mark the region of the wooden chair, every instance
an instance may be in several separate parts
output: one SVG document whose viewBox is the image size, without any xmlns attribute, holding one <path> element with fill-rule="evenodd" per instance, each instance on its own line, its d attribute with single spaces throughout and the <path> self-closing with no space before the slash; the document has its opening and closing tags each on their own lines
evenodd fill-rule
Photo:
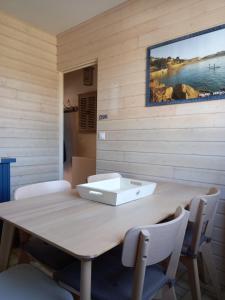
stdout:
<svg viewBox="0 0 225 300">
<path fill-rule="evenodd" d="M 143 226 L 130 229 L 125 235 L 122 252 L 122 265 L 117 253 L 111 251 L 101 256 L 93 261 L 92 278 L 92 300 L 131 300 L 149 300 L 162 288 L 162 295 L 164 300 L 176 299 L 174 288 L 175 278 L 184 236 L 188 220 L 189 213 L 183 209 L 178 208 L 174 220 L 156 225 Z M 78 261 L 67 267 L 63 270 L 55 273 L 54 276 L 57 281 L 65 287 L 72 291 L 80 292 L 80 266 Z M 166 272 L 161 266 L 156 264 L 169 257 L 169 262 Z"/>
<path fill-rule="evenodd" d="M 30 265 L 21 264 L 10 268 L 0 274 L 0 298 L 3 300 L 54 300 L 73 300 L 72 295 L 67 291 L 61 287 L 57 285 L 57 283 L 50 278 L 39 270 L 34 267 Z"/>
<path fill-rule="evenodd" d="M 122 177 L 121 174 L 117 173 L 107 173 L 103 174 L 98 174 L 89 176 L 87 180 L 88 182 L 88 183 L 104 180 L 116 178 L 118 178 Z"/>
<path fill-rule="evenodd" d="M 32 258 L 40 262 L 49 268 L 53 270 L 58 270 L 63 268 L 72 262 L 74 258 L 55 247 L 37 238 L 33 237 L 30 238 L 30 236 L 24 233 L 20 233 L 20 237 L 21 245 L 24 251 L 29 254 Z M 63 180 L 58 180 L 56 181 L 51 181 L 28 185 L 19 188 L 15 191 L 14 198 L 16 200 L 18 200 L 35 197 L 48 194 L 59 192 L 69 191 L 71 188 L 70 182 Z M 22 252 L 22 257 L 24 257 Z M 23 261 L 23 259 L 20 260 Z"/>
<path fill-rule="evenodd" d="M 52 193 L 67 191 L 71 189 L 71 185 L 68 181 L 64 180 L 58 180 L 54 181 L 42 182 L 40 183 L 32 184 L 20 187 L 19 188 L 15 190 L 14 196 L 14 200 L 18 200 L 23 199 L 35 197 Z"/>
<path fill-rule="evenodd" d="M 195 300 L 201 300 L 201 294 L 199 277 L 197 259 L 200 254 L 205 265 L 213 285 L 215 289 L 216 295 L 218 300 L 222 299 L 219 283 L 218 282 L 216 269 L 213 260 L 212 247 L 211 243 L 213 226 L 220 194 L 219 190 L 215 188 L 212 188 L 207 195 L 192 200 L 190 208 L 190 213 L 188 226 L 185 234 L 184 243 L 182 250 L 181 260 L 187 268 L 189 277 L 189 282 L 191 286 L 192 298 Z"/>
</svg>

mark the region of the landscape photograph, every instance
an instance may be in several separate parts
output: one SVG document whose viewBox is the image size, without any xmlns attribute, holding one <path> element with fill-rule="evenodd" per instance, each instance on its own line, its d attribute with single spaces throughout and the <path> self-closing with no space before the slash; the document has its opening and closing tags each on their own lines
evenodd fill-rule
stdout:
<svg viewBox="0 0 225 300">
<path fill-rule="evenodd" d="M 222 98 L 225 93 L 225 28 L 218 29 L 209 31 L 199 34 L 192 35 L 188 37 L 149 48 L 147 60 L 148 79 L 147 86 L 149 98 L 147 100 L 150 105 L 188 102 L 191 101 L 198 101 Z"/>
</svg>

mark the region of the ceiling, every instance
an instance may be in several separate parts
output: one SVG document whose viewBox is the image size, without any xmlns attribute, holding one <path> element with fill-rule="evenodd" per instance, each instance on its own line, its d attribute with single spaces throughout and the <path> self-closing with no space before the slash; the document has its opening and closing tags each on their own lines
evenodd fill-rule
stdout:
<svg viewBox="0 0 225 300">
<path fill-rule="evenodd" d="M 103 12 L 127 0 L 0 0 L 0 9 L 9 14 L 12 15 L 21 20 L 29 23 L 36 27 L 55 35 L 68 29 Z"/>
</svg>

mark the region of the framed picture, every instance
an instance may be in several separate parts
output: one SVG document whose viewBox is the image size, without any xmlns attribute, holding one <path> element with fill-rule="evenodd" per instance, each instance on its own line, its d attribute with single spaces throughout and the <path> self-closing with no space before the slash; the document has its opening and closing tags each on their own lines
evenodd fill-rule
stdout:
<svg viewBox="0 0 225 300">
<path fill-rule="evenodd" d="M 146 83 L 146 106 L 152 106 L 202 101 L 218 99 L 225 99 L 225 25 L 221 25 L 216 27 L 166 42 L 147 48 Z"/>
</svg>

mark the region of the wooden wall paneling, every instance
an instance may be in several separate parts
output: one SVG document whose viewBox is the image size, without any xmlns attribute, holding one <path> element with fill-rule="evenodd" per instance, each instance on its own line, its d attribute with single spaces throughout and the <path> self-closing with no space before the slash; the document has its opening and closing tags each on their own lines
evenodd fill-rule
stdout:
<svg viewBox="0 0 225 300">
<path fill-rule="evenodd" d="M 56 61 L 57 59 L 56 38 L 16 19 L 0 12 L 0 117 L 0 157 L 9 156 L 16 157 L 17 161 L 12 168 L 12 196 L 16 187 L 29 183 L 57 179 L 59 176 L 59 143 L 58 76 Z"/>
<path fill-rule="evenodd" d="M 146 47 L 191 33 L 225 23 L 225 2 L 221 0 L 191 0 L 183 1 L 173 0 L 169 1 L 163 0 L 132 0 L 125 3 L 57 36 L 58 46 L 58 69 L 62 71 L 70 69 L 85 62 L 98 58 L 98 114 L 108 114 L 108 120 L 98 121 L 97 127 L 99 131 L 106 131 L 106 141 L 97 141 L 97 172 L 119 171 L 126 176 L 140 178 L 148 180 L 168 180 L 200 185 L 216 185 L 223 190 L 220 203 L 214 232 L 215 254 L 217 258 L 218 271 L 221 279 L 225 277 L 224 270 L 219 268 L 221 253 L 225 249 L 224 228 L 223 224 L 224 216 L 224 196 L 225 180 L 224 176 L 225 160 L 225 100 L 158 107 L 145 107 L 145 71 Z"/>
</svg>

